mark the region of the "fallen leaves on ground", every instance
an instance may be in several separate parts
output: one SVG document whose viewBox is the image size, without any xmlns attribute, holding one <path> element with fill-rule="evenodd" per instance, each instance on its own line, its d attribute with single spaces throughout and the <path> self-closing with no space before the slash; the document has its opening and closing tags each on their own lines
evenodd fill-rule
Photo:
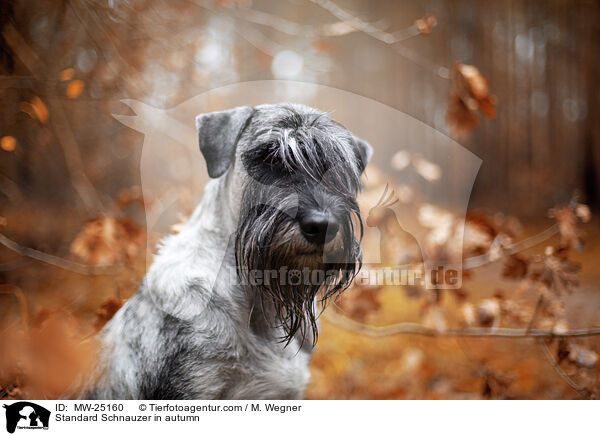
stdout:
<svg viewBox="0 0 600 436">
<path fill-rule="evenodd" d="M 80 258 L 93 265 L 110 265 L 123 263 L 130 264 L 140 251 L 145 242 L 144 233 L 138 224 L 130 218 L 117 218 L 105 216 L 88 221 L 73 241 L 70 248 L 71 252 Z"/>
</svg>

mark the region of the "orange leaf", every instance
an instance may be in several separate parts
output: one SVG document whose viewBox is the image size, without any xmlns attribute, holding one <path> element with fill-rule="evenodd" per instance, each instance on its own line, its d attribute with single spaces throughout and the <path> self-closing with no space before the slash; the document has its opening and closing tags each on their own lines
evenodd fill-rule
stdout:
<svg viewBox="0 0 600 436">
<path fill-rule="evenodd" d="M 72 68 L 67 68 L 63 70 L 62 70 L 59 75 L 60 79 L 62 82 L 71 80 L 74 76 L 75 70 Z"/>
<path fill-rule="evenodd" d="M 454 65 L 449 107 L 447 113 L 446 121 L 449 128 L 456 136 L 464 136 L 476 127 L 478 123 L 477 114 L 478 109 L 488 118 L 495 118 L 495 114 L 496 98 L 490 94 L 488 81 L 475 66 L 458 63 Z"/>
<path fill-rule="evenodd" d="M 16 147 L 16 139 L 12 136 L 5 136 L 1 138 L 0 143 L 0 147 L 4 150 L 10 152 L 10 151 L 14 151 Z"/>
<path fill-rule="evenodd" d="M 96 319 L 94 325 L 97 331 L 101 330 L 104 325 L 110 320 L 121 307 L 124 303 L 113 297 L 105 301 L 96 313 Z"/>
<path fill-rule="evenodd" d="M 75 80 L 71 82 L 70 82 L 67 88 L 66 93 L 69 98 L 73 99 L 78 97 L 82 92 L 84 88 L 84 82 L 81 80 Z"/>
<path fill-rule="evenodd" d="M 36 116 L 43 124 L 47 123 L 49 116 L 49 112 L 46 106 L 41 99 L 36 95 L 32 100 L 31 105 L 34 112 Z"/>
<path fill-rule="evenodd" d="M 426 16 L 415 21 L 414 25 L 416 26 L 420 33 L 425 34 L 431 34 L 432 30 L 437 24 L 437 19 L 432 13 Z"/>
</svg>

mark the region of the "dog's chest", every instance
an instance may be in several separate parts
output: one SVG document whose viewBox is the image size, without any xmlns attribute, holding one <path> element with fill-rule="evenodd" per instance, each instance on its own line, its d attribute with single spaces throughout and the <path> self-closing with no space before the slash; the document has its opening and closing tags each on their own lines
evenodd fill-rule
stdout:
<svg viewBox="0 0 600 436">
<path fill-rule="evenodd" d="M 263 343 L 254 344 L 250 341 L 246 343 L 250 348 L 245 347 L 247 351 L 238 357 L 232 367 L 233 374 L 228 374 L 229 383 L 223 393 L 223 397 L 233 399 L 301 399 L 310 377 L 309 365 L 311 353 L 305 350 L 298 350 L 298 346 L 292 342 L 287 348 L 279 343 L 272 343 L 267 346 Z"/>
</svg>

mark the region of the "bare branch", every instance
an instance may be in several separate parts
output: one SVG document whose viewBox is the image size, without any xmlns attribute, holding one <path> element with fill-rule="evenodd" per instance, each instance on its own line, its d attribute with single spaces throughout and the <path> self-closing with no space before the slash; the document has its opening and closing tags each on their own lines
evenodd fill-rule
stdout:
<svg viewBox="0 0 600 436">
<path fill-rule="evenodd" d="M 310 0 L 329 12 L 337 18 L 364 33 L 374 38 L 391 46 L 401 56 L 430 71 L 440 77 L 446 79 L 450 79 L 450 70 L 446 67 L 438 65 L 428 60 L 424 59 L 411 50 L 395 43 L 401 42 L 411 36 L 408 31 L 402 31 L 394 33 L 390 33 L 385 31 L 373 24 L 365 21 L 355 16 L 339 6 L 331 0 Z M 418 33 L 420 33 L 417 28 L 413 26 Z"/>
<path fill-rule="evenodd" d="M 517 243 L 511 244 L 503 248 L 503 253 L 505 255 L 513 255 L 533 247 L 551 238 L 559 232 L 558 225 L 556 224 L 547 229 L 531 237 Z M 503 256 L 499 258 L 489 252 L 482 255 L 469 258 L 464 260 L 463 265 L 463 269 L 471 269 L 486 265 L 503 258 Z"/>
<path fill-rule="evenodd" d="M 360 323 L 351 319 L 332 310 L 325 312 L 325 319 L 342 328 L 351 331 L 373 337 L 383 337 L 401 334 L 409 334 L 436 337 L 492 337 L 515 338 L 525 338 L 580 337 L 600 335 L 600 328 L 594 328 L 583 330 L 573 330 L 559 333 L 549 330 L 545 330 L 506 328 L 469 328 L 449 329 L 443 333 L 420 324 L 416 323 L 403 322 L 385 326 L 374 326 Z"/>
<path fill-rule="evenodd" d="M 553 368 L 557 373 L 568 385 L 579 393 L 579 394 L 586 395 L 589 393 L 584 389 L 582 388 L 569 377 L 560 366 L 552 354 L 546 343 L 541 339 L 538 341 L 547 359 Z"/>
<path fill-rule="evenodd" d="M 535 308 L 526 330 L 528 332 L 532 330 L 538 315 L 543 303 L 544 297 L 543 291 L 542 293 L 541 291 L 537 300 Z"/>
<path fill-rule="evenodd" d="M 31 258 L 62 269 L 80 274 L 89 275 L 107 275 L 114 274 L 123 265 L 99 265 L 101 266 L 86 265 L 75 262 L 42 252 L 38 250 L 22 246 L 0 233 L 0 243 L 11 250 L 23 256 Z"/>
<path fill-rule="evenodd" d="M 49 102 L 51 111 L 50 121 L 59 143 L 61 145 L 72 183 L 75 190 L 88 210 L 101 211 L 103 206 L 94 187 L 85 174 L 79 149 L 61 104 L 57 99 L 51 98 Z M 31 47 L 27 44 L 18 31 L 12 24 L 7 24 L 4 29 L 3 36 L 13 51 L 37 79 L 43 80 L 44 75 L 47 71 L 47 67 Z M 53 95 L 53 85 L 50 81 L 47 85 L 47 95 Z"/>
</svg>

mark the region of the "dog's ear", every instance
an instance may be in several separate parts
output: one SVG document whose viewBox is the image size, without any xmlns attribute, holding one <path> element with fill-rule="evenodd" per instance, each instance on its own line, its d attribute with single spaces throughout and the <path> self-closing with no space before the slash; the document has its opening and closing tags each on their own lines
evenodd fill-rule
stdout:
<svg viewBox="0 0 600 436">
<path fill-rule="evenodd" d="M 359 152 L 360 158 L 360 162 L 361 172 L 364 171 L 372 156 L 373 150 L 370 144 L 366 141 L 356 137 L 355 136 L 354 140 Z"/>
<path fill-rule="evenodd" d="M 230 166 L 234 157 L 238 140 L 241 134 L 249 121 L 254 110 L 252 106 L 244 106 L 228 110 L 198 115 L 196 118 L 196 125 L 198 132 L 200 149 L 205 159 L 210 178 L 217 178 L 224 174 Z"/>
</svg>

